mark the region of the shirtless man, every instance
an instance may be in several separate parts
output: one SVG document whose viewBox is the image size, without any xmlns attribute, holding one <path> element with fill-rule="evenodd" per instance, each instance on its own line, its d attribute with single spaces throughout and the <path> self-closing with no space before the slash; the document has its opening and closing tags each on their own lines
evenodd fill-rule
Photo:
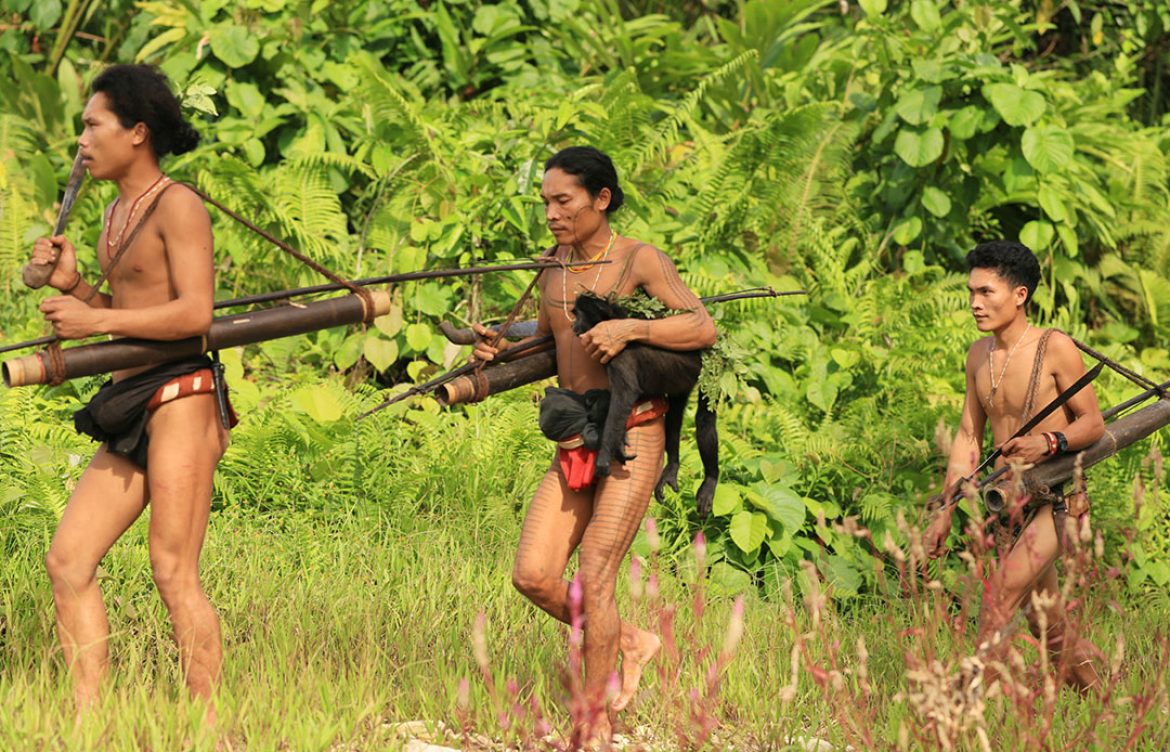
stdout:
<svg viewBox="0 0 1170 752">
<path fill-rule="evenodd" d="M 672 261 L 658 249 L 612 231 L 608 217 L 622 205 L 623 195 L 610 157 L 590 147 L 570 147 L 547 161 L 541 190 L 548 225 L 557 243 L 554 253 L 567 266 L 545 271 L 541 279 L 537 337 L 552 332 L 556 342 L 558 380 L 563 388 L 579 394 L 609 386 L 604 365 L 633 341 L 669 349 L 690 350 L 710 347 L 717 337 L 714 325 L 698 298 L 683 284 Z M 659 649 L 660 638 L 619 619 L 614 592 L 619 567 L 637 531 L 663 467 L 664 412 L 645 403 L 634 409 L 626 449 L 637 457 L 625 463 L 615 462 L 609 475 L 590 480 L 564 443 L 536 492 L 524 521 L 512 579 L 517 589 L 554 618 L 570 624 L 570 583 L 563 577 L 571 554 L 579 548 L 578 573 L 583 593 L 585 688 L 592 712 L 585 728 L 577 728 L 579 738 L 587 744 L 607 744 L 613 731 L 605 703 L 606 686 L 615 671 L 619 649 L 623 656 L 621 688 L 611 707 L 617 712 L 634 697 L 643 668 Z M 615 320 L 603 322 L 579 337 L 572 332 L 573 304 L 583 291 L 627 296 L 640 287 L 670 308 L 687 312 L 656 320 Z M 477 325 L 481 339 L 474 356 L 489 361 L 498 351 L 488 346 L 489 330 Z M 573 267 L 570 261 L 609 260 L 605 265 Z"/>
<path fill-rule="evenodd" d="M 192 695 L 205 701 L 208 721 L 214 721 L 213 691 L 219 679 L 222 656 L 219 618 L 201 588 L 198 563 L 208 522 L 213 474 L 227 442 L 207 357 L 177 363 L 116 372 L 88 406 L 74 416 L 78 429 L 103 442 L 74 489 L 46 556 L 62 649 L 73 678 L 78 716 L 95 700 L 108 666 L 109 623 L 95 573 L 105 553 L 151 503 L 149 541 L 152 575 L 167 609 L 179 649 L 183 672 Z M 213 289 L 212 233 L 208 214 L 198 197 L 160 172 L 159 157 L 191 150 L 200 137 L 183 118 L 165 77 L 148 66 L 117 65 L 106 70 L 93 81 L 93 94 L 83 112 L 84 131 L 78 143 L 92 178 L 115 181 L 120 195 L 106 211 L 96 254 L 104 271 L 126 241 L 129 248 L 108 277 L 112 294 L 96 293 L 79 272 L 73 245 L 63 236 L 38 239 L 33 250 L 33 264 L 57 264 L 48 283 L 63 294 L 45 299 L 40 308 L 58 336 L 69 339 L 101 334 L 172 341 L 206 333 L 212 321 Z"/>
<path fill-rule="evenodd" d="M 1086 372 L 1080 354 L 1072 339 L 1057 330 L 1041 330 L 1029 324 L 1025 311 L 1042 274 L 1033 252 L 1018 243 L 1002 241 L 981 244 L 968 254 L 970 305 L 978 329 L 991 335 L 974 342 L 966 359 L 966 394 L 959 429 L 951 450 L 947 470 L 944 499 L 951 498 L 980 462 L 985 423 L 990 420 L 994 444 L 1004 448 L 999 465 L 1040 463 L 1058 454 L 1085 449 L 1103 435 L 1104 425 L 1092 385 L 1086 386 L 1026 436 L 1008 440 L 1029 417 L 1044 407 Z M 1048 648 L 1057 666 L 1064 650 L 1066 626 L 1055 564 L 1062 547 L 1066 519 L 1079 527 L 1089 508 L 1083 491 L 1068 486 L 1045 498 L 1032 498 L 1022 511 L 1017 508 L 1009 519 L 992 520 L 1001 564 L 992 576 L 981 614 L 978 643 L 981 647 L 1006 625 L 1019 607 L 1024 609 L 1032 633 L 1039 638 L 1040 616 L 1030 605 L 1033 591 L 1054 598 L 1046 615 Z M 1101 660 L 1098 650 L 1084 639 L 1071 646 L 1066 681 L 1083 691 L 1099 685 L 1094 662 Z M 929 556 L 936 557 L 944 553 L 953 507 L 944 503 L 927 529 L 925 543 Z"/>
</svg>

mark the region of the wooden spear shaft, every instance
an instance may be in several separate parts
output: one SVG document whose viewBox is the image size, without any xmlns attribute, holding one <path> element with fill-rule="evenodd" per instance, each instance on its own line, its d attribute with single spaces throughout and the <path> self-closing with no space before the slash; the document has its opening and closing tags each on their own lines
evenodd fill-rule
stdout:
<svg viewBox="0 0 1170 752">
<path fill-rule="evenodd" d="M 555 262 L 527 261 L 510 264 L 489 265 L 477 267 L 431 270 L 408 272 L 356 280 L 352 284 L 359 287 L 410 281 L 468 276 L 506 271 L 538 270 L 559 264 Z M 287 299 L 294 297 L 344 289 L 342 285 L 330 283 L 313 286 L 290 289 L 218 301 L 213 306 L 215 310 Z M 0 346 L 0 353 L 3 353 L 47 345 L 59 340 L 56 336 L 50 335 L 41 338 Z M 607 259 L 580 263 L 584 265 L 596 265 L 613 263 Z"/>
</svg>

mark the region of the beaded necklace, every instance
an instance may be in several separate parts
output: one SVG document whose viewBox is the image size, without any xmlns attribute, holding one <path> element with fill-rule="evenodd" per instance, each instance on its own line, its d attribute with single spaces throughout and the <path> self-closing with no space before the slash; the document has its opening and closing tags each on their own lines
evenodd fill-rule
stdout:
<svg viewBox="0 0 1170 752">
<path fill-rule="evenodd" d="M 568 304 L 567 273 L 562 272 L 562 308 L 565 316 L 570 322 L 575 318 L 569 313 Z M 611 229 L 611 236 L 601 253 L 588 260 L 592 262 L 607 259 L 616 239 L 616 232 Z M 598 284 L 604 264 L 596 264 L 597 271 L 593 282 L 587 290 L 593 292 Z M 573 273 L 584 270 L 573 270 L 571 262 L 564 264 L 565 271 Z M 570 257 L 573 252 L 570 248 Z"/>
<path fill-rule="evenodd" d="M 120 201 L 120 196 L 116 198 L 111 208 L 107 219 L 106 232 L 106 247 L 107 257 L 112 260 L 115 254 L 115 249 L 120 248 L 122 243 L 125 232 L 142 201 L 148 197 L 152 196 L 172 182 L 165 174 L 161 175 L 140 195 L 133 201 L 126 217 L 115 237 L 112 232 L 113 219 Z"/>
</svg>

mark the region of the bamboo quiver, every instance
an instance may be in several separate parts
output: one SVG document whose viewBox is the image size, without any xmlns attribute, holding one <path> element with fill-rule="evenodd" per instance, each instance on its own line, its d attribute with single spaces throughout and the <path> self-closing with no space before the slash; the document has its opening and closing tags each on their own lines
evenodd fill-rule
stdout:
<svg viewBox="0 0 1170 752">
<path fill-rule="evenodd" d="M 555 376 L 556 370 L 556 358 L 555 349 L 550 349 L 519 358 L 513 361 L 485 367 L 480 374 L 486 382 L 486 392 L 481 398 Z M 435 396 L 442 405 L 452 405 L 477 401 L 478 384 L 474 373 L 458 377 L 436 389 Z"/>
<path fill-rule="evenodd" d="M 1022 480 L 1024 488 L 1029 493 L 1047 494 L 1054 487 L 1069 480 L 1073 477 L 1078 460 L 1081 468 L 1085 469 L 1106 459 L 1160 429 L 1170 424 L 1170 400 L 1159 400 L 1153 404 L 1119 419 L 1107 425 L 1103 436 L 1091 446 L 1079 452 L 1072 452 L 1041 464 L 1023 473 Z"/>
<path fill-rule="evenodd" d="M 162 341 L 127 338 L 61 349 L 57 358 L 46 351 L 6 361 L 0 367 L 4 382 L 8 387 L 52 383 L 55 368 L 59 368 L 58 381 L 167 362 L 216 350 L 356 323 L 388 313 L 390 306 L 390 297 L 387 291 L 371 291 L 374 310 L 371 316 L 367 316 L 366 305 L 361 298 L 353 294 L 302 305 L 292 305 L 216 318 L 205 336 L 173 341 Z"/>
</svg>

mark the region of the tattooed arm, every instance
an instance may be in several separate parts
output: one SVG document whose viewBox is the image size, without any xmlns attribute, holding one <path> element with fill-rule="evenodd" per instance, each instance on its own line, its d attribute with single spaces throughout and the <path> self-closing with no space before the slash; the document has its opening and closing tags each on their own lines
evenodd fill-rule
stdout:
<svg viewBox="0 0 1170 752">
<path fill-rule="evenodd" d="M 659 319 L 650 320 L 628 319 L 602 322 L 581 337 L 581 341 L 590 355 L 604 364 L 621 352 L 629 342 L 640 342 L 666 349 L 685 351 L 707 348 L 714 344 L 716 337 L 715 325 L 699 299 L 682 281 L 673 262 L 660 250 L 646 246 L 638 253 L 631 267 L 631 275 L 635 287 L 640 286 L 651 296 L 660 300 L 669 308 L 685 312 Z"/>
</svg>

